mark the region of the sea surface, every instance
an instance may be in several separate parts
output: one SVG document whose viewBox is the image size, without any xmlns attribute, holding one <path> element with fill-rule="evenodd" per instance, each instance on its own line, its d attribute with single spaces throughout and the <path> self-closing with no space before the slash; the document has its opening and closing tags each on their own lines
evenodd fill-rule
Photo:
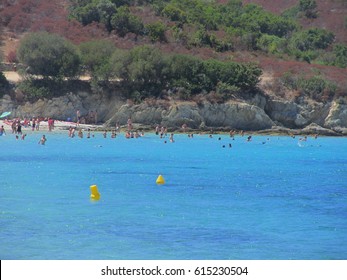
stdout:
<svg viewBox="0 0 347 280">
<path fill-rule="evenodd" d="M 92 139 L 69 138 L 66 133 L 46 133 L 47 140 L 46 145 L 38 145 L 42 133 L 31 134 L 24 140 L 17 140 L 9 133 L 0 137 L 0 172 L 1 176 L 0 193 L 0 259 L 15 260 L 73 259 L 86 260 L 212 260 L 216 259 L 261 260 L 321 259 L 326 260 L 347 259 L 347 139 L 327 137 L 308 138 L 306 142 L 283 136 L 253 136 L 252 141 L 246 141 L 247 137 L 236 136 L 234 140 L 227 135 L 195 135 L 191 138 L 184 134 L 175 135 L 175 142 L 171 143 L 168 136 L 163 139 L 152 133 L 137 139 L 126 139 L 122 133 L 115 139 L 105 138 L 98 132 Z M 90 201 L 90 186 L 96 184 L 102 197 L 99 201 Z M 156 179 L 160 174 L 165 178 L 165 185 L 156 185 Z"/>
</svg>

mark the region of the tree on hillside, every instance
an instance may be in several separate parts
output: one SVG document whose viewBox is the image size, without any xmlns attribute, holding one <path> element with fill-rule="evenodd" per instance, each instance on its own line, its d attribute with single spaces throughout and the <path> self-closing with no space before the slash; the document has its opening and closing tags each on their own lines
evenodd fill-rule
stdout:
<svg viewBox="0 0 347 280">
<path fill-rule="evenodd" d="M 98 80 L 108 80 L 110 73 L 110 59 L 112 55 L 116 50 L 115 46 L 112 42 L 104 40 L 100 40 L 94 41 L 87 42 L 80 44 L 79 48 L 81 56 L 81 60 L 82 64 L 86 69 L 92 77 L 93 79 Z"/>
<path fill-rule="evenodd" d="M 347 67 L 347 46 L 342 44 L 336 44 L 334 47 L 333 51 L 336 58 L 335 61 L 335 65 L 339 67 L 343 68 Z"/>
<path fill-rule="evenodd" d="M 5 76 L 1 70 L 0 73 L 0 89 L 3 88 L 8 85 L 8 82 Z M 3 57 L 3 53 L 0 49 L 0 62 L 3 62 L 4 56 Z M 1 92 L 0 94 L 1 96 Z"/>
<path fill-rule="evenodd" d="M 324 49 L 328 47 L 333 41 L 335 37 L 333 33 L 324 29 L 312 28 L 310 29 L 301 31 L 294 34 L 293 35 L 290 41 L 291 47 L 299 50 L 300 51 L 304 51 L 318 49 Z"/>
<path fill-rule="evenodd" d="M 111 24 L 112 28 L 113 29 L 120 35 L 118 36 L 124 37 L 127 33 L 131 32 L 139 35 L 143 33 L 144 29 L 143 23 L 142 22 L 140 18 L 136 16 L 131 13 L 128 7 L 124 6 L 123 6 L 119 8 L 118 8 L 116 13 L 112 16 L 110 24 Z"/>
<path fill-rule="evenodd" d="M 5 87 L 9 84 L 6 78 L 2 72 L 0 72 L 0 89 L 6 88 Z M 3 93 L 4 92 L 0 92 L 0 97 Z"/>
<path fill-rule="evenodd" d="M 96 7 L 97 7 L 98 13 L 100 18 L 100 22 L 104 24 L 106 28 L 109 32 L 112 31 L 113 28 L 112 27 L 111 20 L 113 16 L 116 12 L 117 10 L 117 6 L 108 0 L 100 0 Z"/>
<path fill-rule="evenodd" d="M 84 25 L 87 25 L 93 22 L 98 22 L 100 21 L 100 17 L 99 12 L 97 8 L 97 4 L 95 2 L 87 1 L 73 1 L 77 3 L 73 3 L 71 9 L 70 14 L 71 18 L 75 18 L 76 19 Z"/>
<path fill-rule="evenodd" d="M 315 0 L 300 0 L 299 3 L 299 10 L 304 13 L 307 18 L 316 18 L 317 16 L 317 12 L 316 7 L 317 9 L 317 4 Z"/>
<path fill-rule="evenodd" d="M 76 48 L 72 43 L 57 35 L 44 32 L 39 32 L 37 33 L 30 33 L 21 40 L 18 52 L 18 58 L 20 62 L 27 66 L 29 74 L 40 75 L 46 78 L 57 78 L 61 79 L 64 77 L 74 77 L 79 73 L 80 61 Z"/>
<path fill-rule="evenodd" d="M 165 67 L 163 56 L 159 50 L 150 46 L 140 46 L 134 48 L 128 52 L 124 51 L 116 51 L 111 59 L 111 64 L 112 72 L 115 78 L 121 79 L 122 83 L 132 95 L 135 91 L 138 94 L 137 99 L 142 99 L 149 96 L 159 96 L 165 84 L 165 78 L 163 74 L 164 65 Z"/>
<path fill-rule="evenodd" d="M 164 42 L 168 41 L 167 40 L 165 35 L 166 27 L 162 22 L 158 21 L 158 22 L 151 23 L 146 25 L 145 28 L 152 42 L 159 41 Z"/>
<path fill-rule="evenodd" d="M 204 65 L 202 60 L 196 57 L 189 55 L 174 54 L 168 58 L 168 75 L 171 88 L 172 87 L 185 90 L 185 98 L 189 98 L 191 94 L 197 94 L 203 92 L 208 92 L 212 89 L 212 85 L 210 80 L 205 73 Z"/>
</svg>

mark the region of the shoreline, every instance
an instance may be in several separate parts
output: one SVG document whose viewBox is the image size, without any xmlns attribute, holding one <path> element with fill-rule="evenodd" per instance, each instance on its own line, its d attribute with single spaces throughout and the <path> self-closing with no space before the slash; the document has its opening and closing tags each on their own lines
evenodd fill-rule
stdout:
<svg viewBox="0 0 347 280">
<path fill-rule="evenodd" d="M 347 129 L 342 127 L 340 132 L 324 128 L 317 125 L 312 125 L 303 129 L 293 129 L 282 127 L 274 127 L 269 129 L 254 131 L 243 131 L 244 135 L 273 136 L 287 136 L 291 137 L 296 136 L 320 136 L 343 137 L 347 137 Z M 22 126 L 22 133 L 29 132 L 38 133 L 42 132 L 53 133 L 60 133 L 67 132 L 71 126 L 77 130 L 82 129 L 82 131 L 86 131 L 90 128 L 90 131 L 99 132 L 109 131 L 115 130 L 115 127 L 110 127 L 103 124 L 94 125 L 92 124 L 79 124 L 72 122 L 56 120 L 54 123 L 54 130 L 49 131 L 47 121 L 41 121 L 40 124 L 39 130 L 32 130 L 32 127 L 28 126 L 26 127 Z M 207 134 L 230 135 L 230 129 L 218 127 L 219 128 L 199 129 L 195 129 L 187 128 L 184 132 L 182 128 L 176 129 L 168 128 L 167 133 L 184 134 Z M 149 125 L 143 125 L 136 123 L 134 126 L 133 131 L 142 131 L 148 133 L 155 133 L 155 128 Z M 12 134 L 12 129 L 10 124 L 5 120 L 0 120 L 0 126 L 4 125 L 5 132 L 8 134 Z M 126 125 L 124 125 L 119 127 L 118 133 L 127 133 Z M 241 130 L 232 129 L 235 136 L 242 134 Z"/>
<path fill-rule="evenodd" d="M 71 127 L 75 127 L 80 128 L 83 130 L 90 129 L 96 131 L 94 130 L 99 130 L 104 129 L 104 126 L 102 125 L 81 124 L 77 125 L 77 123 L 64 121 L 55 120 L 54 124 L 54 128 L 51 132 L 58 131 L 66 131 Z M 45 132 L 49 132 L 48 126 L 48 122 L 46 121 L 41 121 L 40 123 L 39 130 L 32 130 L 32 126 L 28 126 L 26 127 L 22 126 L 22 132 L 29 131 L 37 132 L 41 131 Z M 12 130 L 11 125 L 4 120 L 0 120 L 0 126 L 4 125 L 4 127 L 7 132 Z"/>
</svg>

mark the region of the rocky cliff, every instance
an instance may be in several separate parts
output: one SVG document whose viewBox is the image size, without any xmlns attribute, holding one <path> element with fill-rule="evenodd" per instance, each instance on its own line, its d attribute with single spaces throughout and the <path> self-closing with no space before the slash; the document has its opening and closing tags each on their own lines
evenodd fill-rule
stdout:
<svg viewBox="0 0 347 280">
<path fill-rule="evenodd" d="M 0 101 L 0 112 L 12 111 L 11 117 L 30 118 L 34 116 L 50 117 L 62 120 L 76 120 L 76 111 L 79 110 L 86 122 L 95 122 L 87 118 L 91 112 L 97 112 L 97 121 L 108 127 L 125 125 L 130 117 L 137 127 L 153 127 L 157 124 L 165 126 L 172 130 L 180 129 L 184 122 L 190 129 L 209 130 L 226 130 L 233 129 L 249 131 L 276 131 L 289 133 L 289 129 L 296 130 L 305 133 L 317 133 L 331 135 L 347 135 L 347 105 L 336 101 L 326 104 L 314 102 L 300 104 L 282 99 L 272 98 L 258 94 L 247 100 L 230 101 L 222 104 L 212 103 L 206 101 L 198 103 L 193 102 L 161 101 L 144 102 L 140 104 L 133 104 L 113 94 L 92 94 L 82 91 L 74 93 L 68 93 L 63 96 L 47 100 L 39 100 L 33 103 L 27 102 L 23 104 L 17 104 L 9 95 L 5 95 Z"/>
</svg>

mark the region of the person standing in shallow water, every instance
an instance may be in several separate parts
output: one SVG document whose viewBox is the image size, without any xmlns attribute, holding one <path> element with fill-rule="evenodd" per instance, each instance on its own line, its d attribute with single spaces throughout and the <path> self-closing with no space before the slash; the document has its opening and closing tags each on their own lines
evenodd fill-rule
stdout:
<svg viewBox="0 0 347 280">
<path fill-rule="evenodd" d="M 38 117 L 36 120 L 36 131 L 39 131 L 40 121 L 40 120 Z"/>
<path fill-rule="evenodd" d="M 33 117 L 32 120 L 32 131 L 36 130 L 35 129 L 36 123 L 36 118 Z"/>
<path fill-rule="evenodd" d="M 39 142 L 38 143 L 38 144 L 45 145 L 45 143 L 47 140 L 45 136 L 46 135 L 43 135 Z"/>
<path fill-rule="evenodd" d="M 129 118 L 127 122 L 127 126 L 129 131 L 131 131 L 133 127 L 131 118 Z"/>
<path fill-rule="evenodd" d="M 81 113 L 80 115 L 80 110 L 77 110 L 76 113 L 76 122 L 78 126 L 80 122 Z"/>
<path fill-rule="evenodd" d="M 78 137 L 83 138 L 83 134 L 82 129 L 79 129 L 78 133 Z"/>
<path fill-rule="evenodd" d="M 0 136 L 4 134 L 5 136 L 6 134 L 3 124 L 0 128 Z"/>
<path fill-rule="evenodd" d="M 22 127 L 21 122 L 19 119 L 17 122 L 17 132 L 16 130 L 17 134 L 20 134 L 21 136 L 22 132 Z"/>
</svg>

